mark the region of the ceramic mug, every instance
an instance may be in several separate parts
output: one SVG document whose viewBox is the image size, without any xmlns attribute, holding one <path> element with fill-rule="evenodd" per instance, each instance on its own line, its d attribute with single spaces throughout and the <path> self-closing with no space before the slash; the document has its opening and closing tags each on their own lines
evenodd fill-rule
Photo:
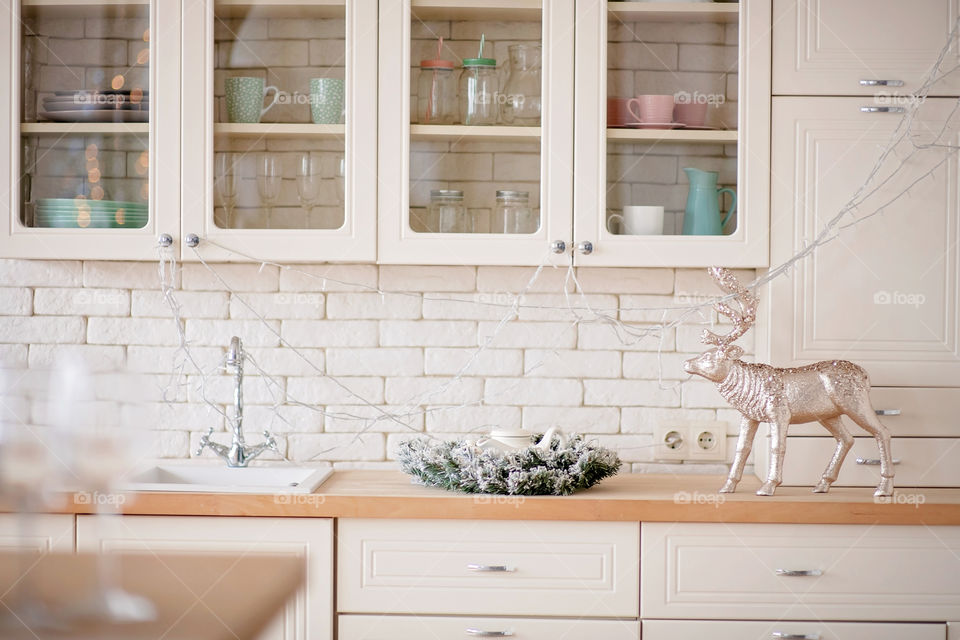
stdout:
<svg viewBox="0 0 960 640">
<path fill-rule="evenodd" d="M 279 96 L 279 89 L 274 86 L 265 86 L 265 79 L 256 77 L 231 77 L 225 79 L 225 87 L 228 122 L 237 123 L 258 123 L 263 115 L 277 103 Z M 264 108 L 263 103 L 266 95 L 271 89 L 274 93 L 273 99 L 269 105 Z"/>
<path fill-rule="evenodd" d="M 613 214 L 608 217 L 608 221 L 617 223 L 617 235 L 662 235 L 664 223 L 664 206 L 642 206 L 628 205 L 623 207 L 623 214 Z"/>
<path fill-rule="evenodd" d="M 674 95 L 641 95 L 627 101 L 627 108 L 639 123 L 662 124 L 673 123 Z"/>
<path fill-rule="evenodd" d="M 327 78 L 312 78 L 309 86 L 312 121 L 316 124 L 337 124 L 342 122 L 344 107 L 345 84 L 343 79 Z"/>
<path fill-rule="evenodd" d="M 491 431 L 490 435 L 478 440 L 477 445 L 487 450 L 510 451 L 531 447 L 536 447 L 542 449 L 548 449 L 554 435 L 559 436 L 561 448 L 566 445 L 566 437 L 558 427 L 550 427 L 537 444 L 531 440 L 535 433 L 521 429 L 495 429 Z"/>
<path fill-rule="evenodd" d="M 700 127 L 705 125 L 708 108 L 708 104 L 704 103 L 679 103 L 674 106 L 674 121 L 689 126 Z"/>
<path fill-rule="evenodd" d="M 612 97 L 607 99 L 607 126 L 610 127 L 622 126 L 635 121 L 627 106 L 629 99 Z"/>
</svg>

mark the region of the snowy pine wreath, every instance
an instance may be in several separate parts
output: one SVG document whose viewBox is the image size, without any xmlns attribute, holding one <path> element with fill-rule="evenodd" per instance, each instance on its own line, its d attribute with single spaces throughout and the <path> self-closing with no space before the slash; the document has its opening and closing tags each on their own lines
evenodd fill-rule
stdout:
<svg viewBox="0 0 960 640">
<path fill-rule="evenodd" d="M 511 495 L 569 495 L 579 490 L 589 488 L 603 479 L 616 474 L 622 462 L 615 452 L 585 441 L 581 435 L 571 434 L 562 446 L 559 436 L 552 438 L 549 448 L 542 449 L 532 446 L 507 452 L 483 449 L 474 442 L 463 440 L 448 441 L 424 438 L 411 439 L 400 443 L 397 455 L 402 469 L 423 484 L 460 492 Z M 540 441 L 539 434 L 532 442 Z"/>
</svg>

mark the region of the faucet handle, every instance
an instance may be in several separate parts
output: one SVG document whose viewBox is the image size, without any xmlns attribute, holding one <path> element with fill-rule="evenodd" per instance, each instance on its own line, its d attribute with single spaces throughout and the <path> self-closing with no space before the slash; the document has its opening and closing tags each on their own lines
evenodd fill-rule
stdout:
<svg viewBox="0 0 960 640">
<path fill-rule="evenodd" d="M 268 430 L 264 428 L 263 434 L 267 447 L 279 453 L 279 449 L 275 438 L 272 433 Z"/>
<path fill-rule="evenodd" d="M 199 442 L 199 445 L 195 453 L 195 456 L 200 456 L 205 448 L 206 448 L 211 444 L 210 438 L 215 428 L 211 426 L 206 434 L 202 436 Z"/>
</svg>

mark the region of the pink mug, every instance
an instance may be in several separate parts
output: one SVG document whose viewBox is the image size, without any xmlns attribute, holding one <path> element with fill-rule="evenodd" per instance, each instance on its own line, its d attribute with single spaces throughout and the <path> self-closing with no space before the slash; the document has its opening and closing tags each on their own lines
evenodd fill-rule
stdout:
<svg viewBox="0 0 960 640">
<path fill-rule="evenodd" d="M 629 100 L 628 98 L 611 97 L 607 99 L 607 126 L 610 127 L 622 126 L 635 120 L 628 108 L 627 104 Z"/>
<path fill-rule="evenodd" d="M 674 95 L 641 95 L 631 99 L 627 103 L 627 107 L 631 114 L 641 123 L 648 123 L 665 124 L 673 122 Z M 635 112 L 634 105 L 638 108 Z"/>
<path fill-rule="evenodd" d="M 675 121 L 690 126 L 700 127 L 705 125 L 708 107 L 707 103 L 679 103 L 675 105 L 674 114 Z"/>
</svg>

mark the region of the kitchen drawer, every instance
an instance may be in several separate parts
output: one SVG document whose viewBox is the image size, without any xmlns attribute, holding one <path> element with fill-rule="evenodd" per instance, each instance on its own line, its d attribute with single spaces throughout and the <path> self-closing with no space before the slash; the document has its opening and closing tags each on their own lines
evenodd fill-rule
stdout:
<svg viewBox="0 0 960 640">
<path fill-rule="evenodd" d="M 774 621 L 705 621 L 645 620 L 642 624 L 642 635 L 644 640 L 755 640 L 767 640 L 784 637 L 814 640 L 913 640 L 946 640 L 947 626 L 942 623 L 877 623 Z"/>
<path fill-rule="evenodd" d="M 640 624 L 638 620 L 584 620 L 566 619 L 496 618 L 442 617 L 347 615 L 340 614 L 338 618 L 339 637 L 348 640 L 420 640 L 432 638 L 509 637 L 521 640 L 620 640 L 640 640 Z M 928 640 L 925 636 L 912 640 Z"/>
<path fill-rule="evenodd" d="M 639 598 L 639 524 L 614 522 L 559 522 L 342 519 L 338 523 L 338 611 L 352 613 L 404 613 L 520 615 L 551 615 L 597 617 L 638 617 Z"/>
<path fill-rule="evenodd" d="M 957 424 L 957 418 L 960 414 L 960 389 L 948 388 L 873 387 L 870 392 L 871 401 L 875 410 L 898 411 L 899 415 L 885 415 L 878 417 L 893 436 L 920 437 L 951 437 L 960 436 L 960 429 Z M 817 422 L 790 426 L 790 435 L 821 436 L 826 434 L 824 427 Z M 852 435 L 857 436 L 865 433 L 861 428 L 844 416 L 843 421 Z"/>
<path fill-rule="evenodd" d="M 943 621 L 960 619 L 960 527 L 829 525 L 693 524 L 644 523 L 642 531 L 641 612 L 642 618 L 708 618 L 897 621 Z M 820 571 L 820 576 L 779 576 L 777 570 Z"/>
<path fill-rule="evenodd" d="M 892 459 L 901 461 L 895 466 L 895 487 L 960 487 L 960 438 L 891 438 Z M 783 472 L 783 484 L 787 486 L 814 486 L 819 480 L 836 447 L 836 440 L 829 437 L 788 437 Z M 857 458 L 867 461 L 879 461 L 879 452 L 876 441 L 871 437 L 855 437 L 853 446 L 844 462 L 834 486 L 852 486 L 875 487 L 880 481 L 880 466 L 876 464 L 857 464 Z M 768 438 L 757 438 L 757 471 L 765 479 L 769 455 Z"/>
</svg>

